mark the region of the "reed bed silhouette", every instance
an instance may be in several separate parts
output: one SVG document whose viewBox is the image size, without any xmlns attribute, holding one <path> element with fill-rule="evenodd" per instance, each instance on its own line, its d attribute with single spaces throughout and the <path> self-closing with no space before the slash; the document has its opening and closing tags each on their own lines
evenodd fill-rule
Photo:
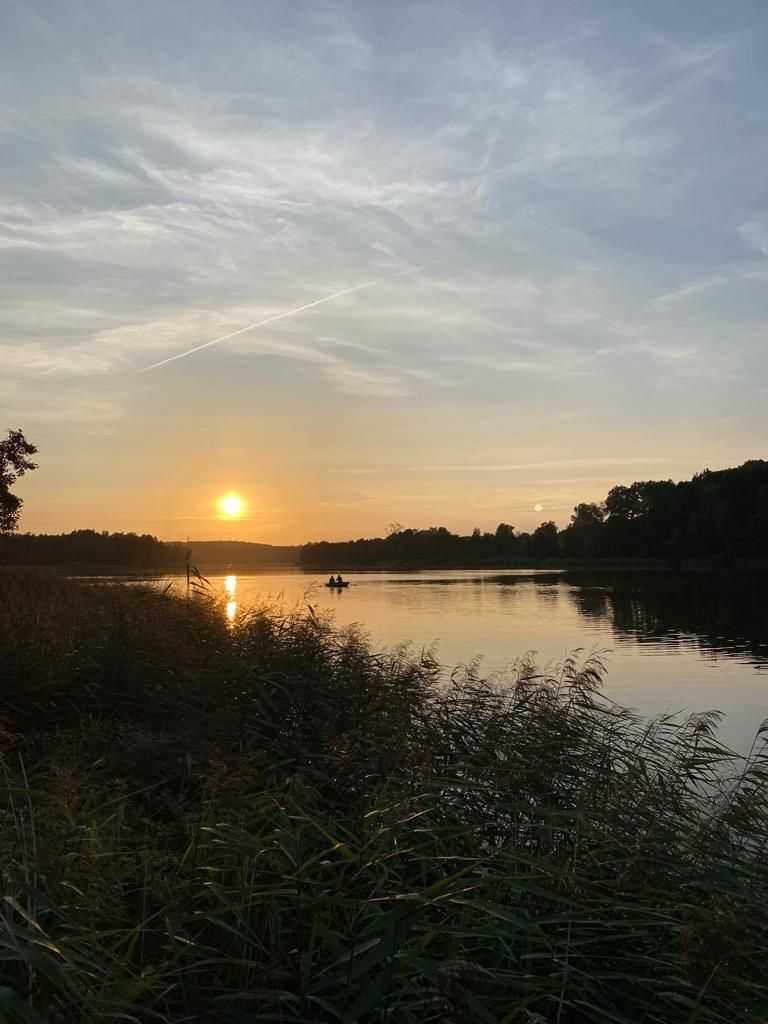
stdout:
<svg viewBox="0 0 768 1024">
<path fill-rule="evenodd" d="M 717 741 L 717 712 L 648 722 L 601 696 L 602 660 L 574 654 L 555 670 L 540 671 L 529 657 L 518 661 L 506 680 L 485 681 L 473 665 L 447 677 L 433 656 L 375 652 L 359 630 L 341 631 L 313 609 L 254 608 L 230 623 L 202 585 L 189 599 L 137 588 L 80 585 L 52 579 L 0 576 L 0 1021 L 29 1022 L 344 1022 L 580 1024 L 584 1022 L 758 1023 L 768 1012 L 768 763 L 762 726 L 746 760 Z"/>
</svg>

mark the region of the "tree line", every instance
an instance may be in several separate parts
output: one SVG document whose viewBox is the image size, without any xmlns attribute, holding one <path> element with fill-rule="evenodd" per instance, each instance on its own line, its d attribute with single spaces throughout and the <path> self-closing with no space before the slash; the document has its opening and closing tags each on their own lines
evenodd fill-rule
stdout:
<svg viewBox="0 0 768 1024">
<path fill-rule="evenodd" d="M 386 537 L 334 542 L 324 541 L 303 545 L 300 562 L 308 568 L 431 565 L 498 565 L 565 560 L 589 561 L 635 559 L 657 561 L 673 567 L 698 561 L 727 566 L 743 561 L 768 560 L 768 461 L 751 460 L 736 468 L 719 471 L 706 470 L 685 481 L 641 481 L 613 487 L 603 502 L 576 504 L 567 527 L 560 529 L 552 520 L 541 523 L 533 532 L 519 532 L 511 525 L 502 521 L 492 533 L 476 529 L 468 536 L 455 534 L 442 526 L 419 529 L 392 528 Z"/>
<path fill-rule="evenodd" d="M 0 565 L 35 565 L 84 566 L 133 570 L 182 571 L 187 563 L 206 569 L 226 568 L 233 566 L 241 568 L 293 564 L 297 563 L 299 548 L 293 547 L 231 541 L 192 542 L 188 545 L 180 542 L 165 542 L 149 534 L 99 532 L 86 529 L 58 535 L 0 533 Z"/>
<path fill-rule="evenodd" d="M 686 481 L 642 481 L 612 487 L 603 502 L 576 504 L 567 527 L 560 529 L 554 521 L 544 521 L 532 532 L 519 532 L 508 522 L 500 522 L 493 533 L 475 529 L 468 537 L 450 532 L 444 525 L 415 530 L 394 524 L 386 537 L 305 544 L 302 548 L 229 541 L 196 542 L 189 548 L 186 544 L 162 542 L 152 535 L 81 530 L 59 535 L 15 534 L 22 502 L 11 490 L 17 479 L 37 466 L 28 458 L 38 451 L 19 430 L 12 430 L 0 445 L 0 564 L 81 564 L 146 569 L 178 569 L 187 562 L 222 567 L 229 565 L 257 566 L 300 563 L 307 568 L 351 568 L 403 566 L 498 566 L 558 561 L 653 560 L 674 567 L 697 561 L 724 566 L 768 560 L 768 461 L 751 460 L 736 468 L 717 471 L 705 470 Z"/>
<path fill-rule="evenodd" d="M 148 534 L 99 532 L 91 529 L 83 529 L 64 534 L 0 534 L 0 564 L 13 565 L 80 565 L 122 567 L 130 569 L 162 569 L 181 568 L 185 565 L 186 553 L 183 545 L 163 542 Z"/>
</svg>

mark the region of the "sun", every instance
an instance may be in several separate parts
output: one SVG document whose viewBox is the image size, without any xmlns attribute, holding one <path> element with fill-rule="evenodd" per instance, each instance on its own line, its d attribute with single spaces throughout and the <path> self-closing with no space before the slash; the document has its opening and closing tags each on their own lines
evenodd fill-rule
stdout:
<svg viewBox="0 0 768 1024">
<path fill-rule="evenodd" d="M 538 503 L 534 505 L 534 511 L 539 512 L 543 511 L 544 509 L 543 505 L 539 503 Z"/>
<path fill-rule="evenodd" d="M 245 503 L 243 498 L 235 492 L 230 492 L 218 498 L 217 504 L 220 518 L 229 519 L 237 519 L 241 517 L 245 510 Z"/>
</svg>

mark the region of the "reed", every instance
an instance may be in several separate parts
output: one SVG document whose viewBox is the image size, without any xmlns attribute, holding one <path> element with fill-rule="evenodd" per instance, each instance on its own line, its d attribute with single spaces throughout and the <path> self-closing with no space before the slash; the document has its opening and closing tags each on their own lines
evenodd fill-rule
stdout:
<svg viewBox="0 0 768 1024">
<path fill-rule="evenodd" d="M 0 583 L 0 925 L 0 1021 L 335 1022 L 672 1022 L 763 1022 L 768 1008 L 768 759 L 761 731 L 748 759 L 741 760 L 717 742 L 717 713 L 647 722 L 601 696 L 602 663 L 575 655 L 551 673 L 524 658 L 505 681 L 485 682 L 472 667 L 447 680 L 433 658 L 374 652 L 360 632 L 339 630 L 313 610 L 254 609 L 231 625 L 206 595 L 188 601 L 151 591 L 2 576 Z"/>
</svg>

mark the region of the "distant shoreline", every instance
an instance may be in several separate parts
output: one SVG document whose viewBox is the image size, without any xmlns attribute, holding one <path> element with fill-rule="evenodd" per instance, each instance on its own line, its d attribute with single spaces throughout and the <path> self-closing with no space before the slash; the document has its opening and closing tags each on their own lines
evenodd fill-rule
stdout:
<svg viewBox="0 0 768 1024">
<path fill-rule="evenodd" d="M 697 560 L 685 561 L 676 566 L 656 560 L 619 559 L 589 560 L 524 560 L 493 563 L 485 562 L 442 563 L 438 562 L 411 563 L 395 562 L 360 565 L 340 563 L 332 565 L 310 566 L 295 562 L 255 564 L 217 563 L 192 565 L 203 575 L 291 573 L 306 576 L 321 576 L 331 571 L 353 575 L 358 573 L 478 571 L 510 571 L 615 573 L 690 574 L 713 574 L 768 573 L 768 560 L 738 560 L 729 564 Z M 187 566 L 131 566 L 123 564 L 75 563 L 22 564 L 0 565 L 0 572 L 64 576 L 119 577 L 141 579 L 185 575 Z"/>
</svg>

